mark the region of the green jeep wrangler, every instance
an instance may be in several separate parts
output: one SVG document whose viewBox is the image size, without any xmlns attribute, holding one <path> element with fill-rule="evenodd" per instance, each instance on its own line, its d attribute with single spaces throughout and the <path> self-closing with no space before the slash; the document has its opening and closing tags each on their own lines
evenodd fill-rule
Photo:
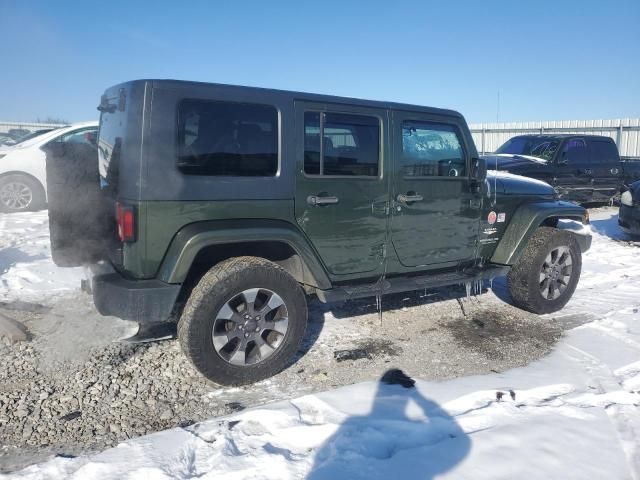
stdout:
<svg viewBox="0 0 640 480">
<path fill-rule="evenodd" d="M 138 80 L 110 87 L 102 97 L 98 153 L 72 145 L 48 146 L 47 159 L 52 251 L 55 262 L 66 267 L 92 263 L 91 291 L 99 313 L 139 322 L 142 333 L 163 322 L 175 322 L 182 349 L 201 373 L 218 384 L 245 384 L 272 376 L 290 363 L 301 343 L 307 321 L 307 295 L 328 302 L 447 286 L 472 285 L 508 273 L 508 284 L 514 304 L 528 311 L 545 314 L 562 308 L 573 294 L 580 276 L 582 254 L 592 243 L 588 231 L 560 218 L 589 223 L 586 209 L 557 199 L 549 184 L 514 175 L 490 172 L 478 154 L 464 118 L 457 112 L 426 107 L 257 88 L 167 80 Z"/>
</svg>

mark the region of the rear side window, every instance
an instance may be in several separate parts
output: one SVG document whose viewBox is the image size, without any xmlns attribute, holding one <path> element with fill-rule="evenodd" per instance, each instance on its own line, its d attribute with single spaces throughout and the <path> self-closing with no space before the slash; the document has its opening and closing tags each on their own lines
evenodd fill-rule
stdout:
<svg viewBox="0 0 640 480">
<path fill-rule="evenodd" d="M 98 128 L 89 128 L 70 132 L 60 137 L 57 141 L 65 143 L 82 143 L 87 144 L 93 146 L 97 146 L 97 140 Z"/>
<path fill-rule="evenodd" d="M 178 109 L 178 157 L 177 166 L 183 173 L 197 175 L 228 176 L 275 176 L 278 170 L 278 112 L 273 106 L 227 102 L 196 100 L 187 99 L 181 102 Z"/>
<path fill-rule="evenodd" d="M 561 158 L 571 164 L 574 163 L 583 163 L 588 161 L 588 152 L 587 148 L 586 143 L 583 139 L 568 139 L 562 149 Z"/>
<path fill-rule="evenodd" d="M 411 177 L 450 176 L 454 177 L 466 175 L 466 167 L 465 156 L 461 141 L 456 129 L 453 125 L 432 123 L 417 121 L 404 121 L 402 127 L 402 167 L 404 177 Z"/>
<path fill-rule="evenodd" d="M 379 172 L 380 150 L 380 120 L 375 117 L 352 114 L 316 112 L 305 112 L 304 121 L 305 146 L 304 159 L 304 172 L 310 175 L 341 176 L 378 176 Z"/>
<path fill-rule="evenodd" d="M 608 163 L 615 162 L 619 161 L 619 158 L 617 149 L 613 142 L 596 140 L 591 142 L 593 147 L 592 161 L 596 163 Z"/>
</svg>

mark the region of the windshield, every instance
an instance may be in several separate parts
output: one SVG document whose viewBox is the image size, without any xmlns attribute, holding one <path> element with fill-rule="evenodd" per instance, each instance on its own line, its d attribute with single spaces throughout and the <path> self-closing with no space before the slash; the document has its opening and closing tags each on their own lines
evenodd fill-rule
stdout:
<svg viewBox="0 0 640 480">
<path fill-rule="evenodd" d="M 548 161 L 552 159 L 559 146 L 560 140 L 555 138 L 525 137 L 514 137 L 508 141 L 496 150 L 495 154 L 507 154 L 533 156 Z"/>
<path fill-rule="evenodd" d="M 54 129 L 50 129 L 48 130 L 41 130 L 29 133 L 20 138 L 15 144 L 16 145 L 22 144 L 23 143 L 34 138 L 38 137 L 43 134 L 51 132 Z"/>
</svg>

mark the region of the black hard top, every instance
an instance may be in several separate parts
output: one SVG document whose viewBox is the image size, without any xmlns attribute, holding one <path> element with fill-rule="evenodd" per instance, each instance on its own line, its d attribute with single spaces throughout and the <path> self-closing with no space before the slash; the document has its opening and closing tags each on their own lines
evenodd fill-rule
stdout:
<svg viewBox="0 0 640 480">
<path fill-rule="evenodd" d="M 151 83 L 153 87 L 166 88 L 174 88 L 182 90 L 189 89 L 200 89 L 211 87 L 233 90 L 250 90 L 261 93 L 266 97 L 273 96 L 282 99 L 283 95 L 295 100 L 328 103 L 358 105 L 356 106 L 389 109 L 417 111 L 429 114 L 451 116 L 453 117 L 464 118 L 459 112 L 451 110 L 407 104 L 382 101 L 377 101 L 346 97 L 317 94 L 256 87 L 211 83 L 165 79 L 140 79 L 117 85 L 111 88 L 124 86 L 129 84 L 147 82 Z"/>
</svg>

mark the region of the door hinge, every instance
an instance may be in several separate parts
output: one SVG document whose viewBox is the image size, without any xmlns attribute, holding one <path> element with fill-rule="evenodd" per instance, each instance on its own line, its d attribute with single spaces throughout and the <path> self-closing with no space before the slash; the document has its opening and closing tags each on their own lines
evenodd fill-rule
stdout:
<svg viewBox="0 0 640 480">
<path fill-rule="evenodd" d="M 473 198 L 469 200 L 469 207 L 472 209 L 477 209 L 481 208 L 482 202 L 481 204 L 481 199 L 477 198 Z"/>
<path fill-rule="evenodd" d="M 385 259 L 387 253 L 386 244 L 380 244 L 372 247 L 371 251 L 373 257 L 381 259 Z"/>
</svg>

